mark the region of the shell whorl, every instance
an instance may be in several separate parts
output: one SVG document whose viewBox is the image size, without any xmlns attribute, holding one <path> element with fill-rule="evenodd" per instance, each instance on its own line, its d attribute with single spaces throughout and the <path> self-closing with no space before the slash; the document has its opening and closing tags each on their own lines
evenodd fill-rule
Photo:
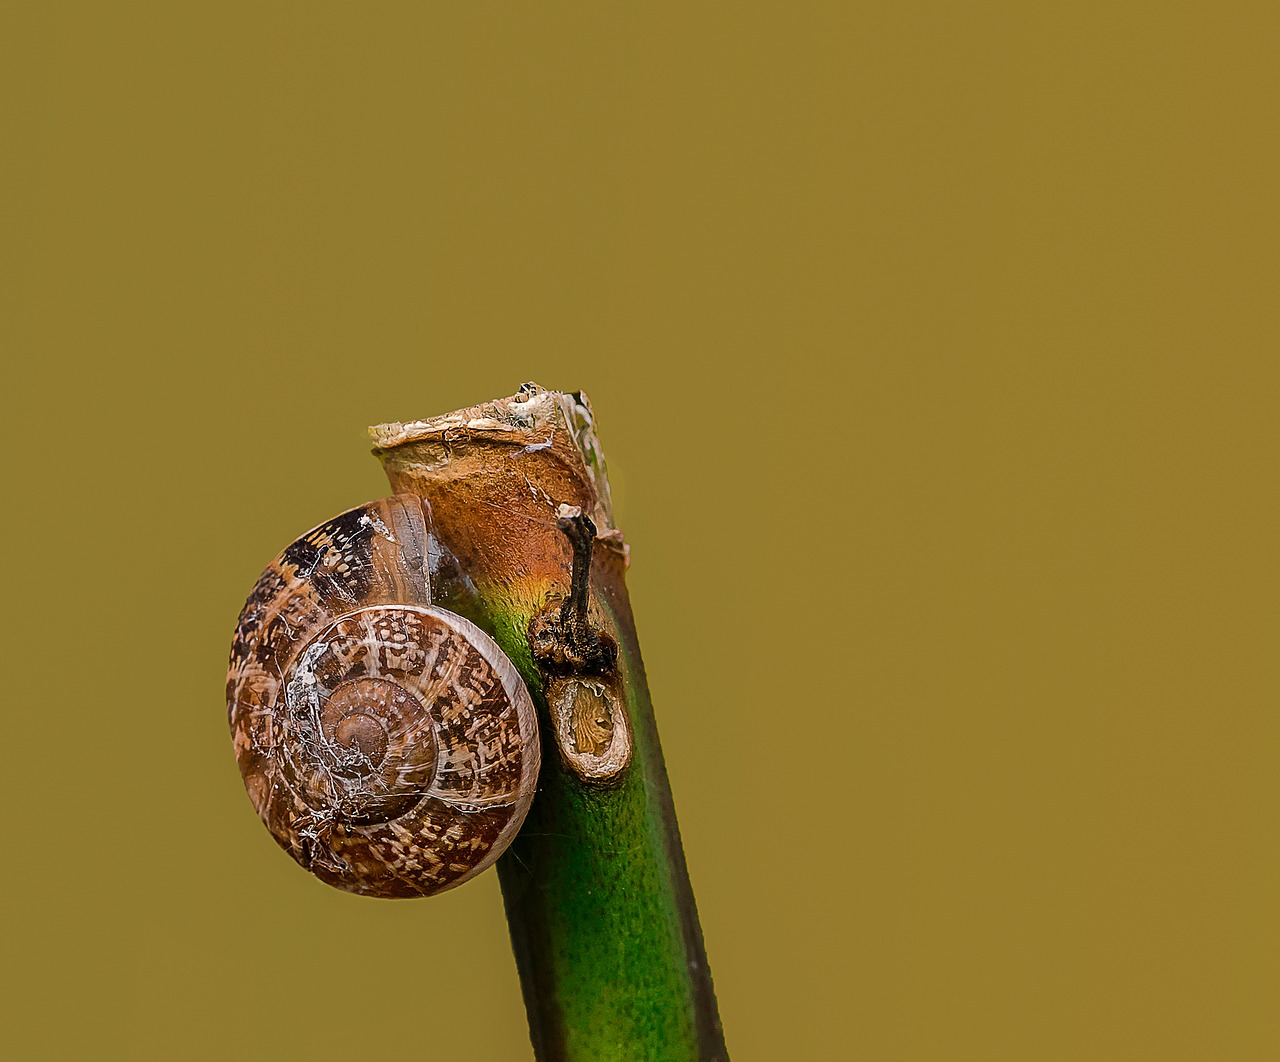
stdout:
<svg viewBox="0 0 1280 1062">
<path fill-rule="evenodd" d="M 406 494 L 359 507 L 332 519 L 291 544 L 263 574 L 242 611 L 233 644 L 227 687 L 229 717 L 237 758 L 251 800 L 276 841 L 316 876 L 347 891 L 386 897 L 430 895 L 460 883 L 494 862 L 520 827 L 534 792 L 539 756 L 536 716 L 523 680 L 495 642 L 465 618 L 431 605 L 427 560 L 427 529 L 419 500 Z"/>
</svg>

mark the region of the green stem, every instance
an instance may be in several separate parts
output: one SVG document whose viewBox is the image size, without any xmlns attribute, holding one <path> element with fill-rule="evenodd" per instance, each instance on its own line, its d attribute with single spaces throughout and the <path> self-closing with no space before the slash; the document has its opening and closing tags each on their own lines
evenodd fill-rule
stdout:
<svg viewBox="0 0 1280 1062">
<path fill-rule="evenodd" d="M 467 615 L 495 637 L 528 682 L 542 722 L 543 760 L 536 797 L 524 826 L 498 867 L 535 1053 L 542 1062 L 565 1060 L 720 1060 L 727 1056 L 624 578 L 625 553 L 611 522 L 604 469 L 593 433 L 586 437 L 581 419 L 591 416 L 583 398 L 535 390 L 431 422 L 373 429 L 394 489 L 418 493 L 428 504 L 438 557 L 433 586 L 438 602 Z M 633 735 L 632 760 L 619 781 L 609 787 L 587 784 L 559 756 L 541 672 L 530 649 L 528 630 L 533 617 L 570 593 L 570 571 L 581 552 L 571 550 L 554 514 L 559 502 L 580 507 L 605 529 L 591 560 L 589 585 L 593 622 L 618 643 L 618 681 Z"/>
</svg>

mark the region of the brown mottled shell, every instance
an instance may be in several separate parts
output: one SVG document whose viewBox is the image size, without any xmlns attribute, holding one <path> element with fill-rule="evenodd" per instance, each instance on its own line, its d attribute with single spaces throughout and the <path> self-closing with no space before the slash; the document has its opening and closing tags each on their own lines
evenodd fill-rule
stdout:
<svg viewBox="0 0 1280 1062">
<path fill-rule="evenodd" d="M 229 719 L 237 760 L 252 802 L 275 839 L 306 869 L 343 890 L 384 897 L 432 895 L 461 883 L 494 862 L 520 827 L 532 799 L 540 760 L 535 710 L 521 678 L 496 643 L 470 621 L 430 604 L 426 524 L 417 498 L 400 495 L 347 511 L 308 533 L 288 547 L 265 571 L 244 606 L 234 638 L 227 685 Z"/>
</svg>

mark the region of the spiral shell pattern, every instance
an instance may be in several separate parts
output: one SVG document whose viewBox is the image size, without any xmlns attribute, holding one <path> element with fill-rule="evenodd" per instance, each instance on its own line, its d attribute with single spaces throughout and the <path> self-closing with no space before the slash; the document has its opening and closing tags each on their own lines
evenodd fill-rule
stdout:
<svg viewBox="0 0 1280 1062">
<path fill-rule="evenodd" d="M 430 604 L 427 529 L 419 500 L 406 494 L 353 509 L 316 528 L 287 548 L 263 574 L 243 609 L 233 643 L 227 687 L 229 719 L 237 760 L 252 802 L 276 841 L 317 877 L 348 891 L 384 897 L 425 896 L 455 886 L 496 861 L 520 826 L 533 795 L 539 759 L 537 724 L 532 703 L 520 677 L 496 643 L 468 620 Z"/>
</svg>

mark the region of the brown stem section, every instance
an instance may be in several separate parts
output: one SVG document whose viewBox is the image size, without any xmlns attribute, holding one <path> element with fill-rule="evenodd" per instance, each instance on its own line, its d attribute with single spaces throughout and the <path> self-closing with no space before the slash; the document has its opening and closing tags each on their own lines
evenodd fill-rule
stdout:
<svg viewBox="0 0 1280 1062">
<path fill-rule="evenodd" d="M 537 615 L 530 625 L 529 640 L 535 657 L 544 670 L 558 675 L 609 676 L 614 672 L 617 656 L 616 641 L 590 620 L 590 571 L 597 526 L 579 509 L 561 505 L 556 525 L 564 534 L 573 551 L 569 592 L 558 607 L 550 605 Z"/>
<path fill-rule="evenodd" d="M 582 511 L 570 511 L 559 516 L 557 525 L 570 541 L 574 551 L 569 595 L 561 607 L 561 620 L 575 650 L 584 656 L 591 653 L 594 640 L 588 618 L 588 598 L 591 557 L 596 531 L 595 524 Z"/>
</svg>

